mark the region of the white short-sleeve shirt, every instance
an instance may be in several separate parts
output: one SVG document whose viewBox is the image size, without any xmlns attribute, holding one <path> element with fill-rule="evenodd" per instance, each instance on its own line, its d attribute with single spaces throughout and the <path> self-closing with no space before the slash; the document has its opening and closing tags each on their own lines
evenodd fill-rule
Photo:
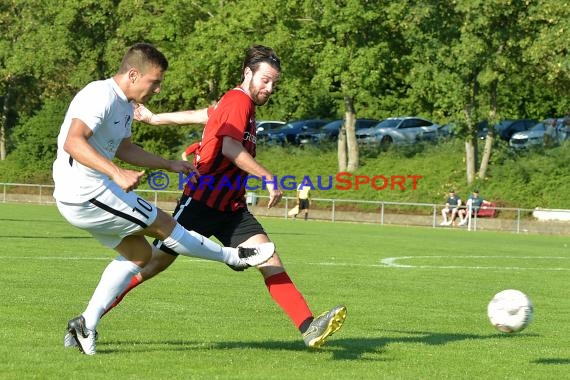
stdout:
<svg viewBox="0 0 570 380">
<path fill-rule="evenodd" d="M 92 82 L 76 94 L 69 107 L 59 133 L 57 141 L 58 145 L 57 156 L 53 166 L 53 178 L 55 183 L 54 198 L 60 202 L 77 203 L 82 203 L 96 196 L 103 191 L 110 180 L 107 176 L 100 172 L 85 166 L 74 160 L 63 148 L 72 120 L 79 119 L 85 123 L 93 132 L 88 142 L 96 151 L 110 160 L 114 158 L 117 149 L 122 140 L 131 136 L 131 128 L 133 117 L 133 106 L 113 78 Z"/>
</svg>

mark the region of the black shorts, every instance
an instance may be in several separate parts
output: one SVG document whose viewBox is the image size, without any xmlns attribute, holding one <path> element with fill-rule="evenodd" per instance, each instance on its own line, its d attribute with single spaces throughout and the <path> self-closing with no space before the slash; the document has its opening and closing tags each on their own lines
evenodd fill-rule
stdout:
<svg viewBox="0 0 570 380">
<path fill-rule="evenodd" d="M 299 210 L 309 209 L 309 200 L 307 199 L 299 199 Z"/>
<path fill-rule="evenodd" d="M 251 213 L 247 209 L 243 209 L 233 212 L 227 212 L 221 211 L 208 207 L 203 202 L 193 201 L 190 197 L 183 196 L 178 203 L 176 208 L 173 213 L 173 216 L 185 229 L 194 231 L 209 238 L 213 236 L 219 240 L 224 246 L 236 247 L 250 238 L 255 235 L 262 234 L 267 236 L 267 234 L 261 225 Z M 178 254 L 164 245 L 158 239 L 152 243 L 163 251 L 177 256 Z"/>
</svg>

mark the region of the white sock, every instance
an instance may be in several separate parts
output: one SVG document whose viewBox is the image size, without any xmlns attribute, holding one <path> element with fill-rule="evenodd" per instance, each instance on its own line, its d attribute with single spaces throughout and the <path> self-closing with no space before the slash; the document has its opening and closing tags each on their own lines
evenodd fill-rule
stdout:
<svg viewBox="0 0 570 380">
<path fill-rule="evenodd" d="M 237 248 L 223 247 L 211 240 L 193 231 L 188 231 L 178 223 L 170 236 L 163 241 L 164 245 L 173 250 L 178 254 L 226 263 L 235 266 L 238 262 Z"/>
<path fill-rule="evenodd" d="M 141 269 L 139 266 L 121 256 L 119 256 L 108 265 L 102 274 L 100 281 L 96 288 L 86 309 L 82 314 L 85 319 L 86 329 L 95 330 L 104 311 L 109 307 L 128 285 L 132 277 L 138 273 Z"/>
</svg>

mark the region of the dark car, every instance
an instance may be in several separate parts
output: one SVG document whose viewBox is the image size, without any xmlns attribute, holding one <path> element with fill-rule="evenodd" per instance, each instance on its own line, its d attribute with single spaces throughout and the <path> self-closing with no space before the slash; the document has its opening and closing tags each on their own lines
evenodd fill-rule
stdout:
<svg viewBox="0 0 570 380">
<path fill-rule="evenodd" d="M 310 119 L 306 120 L 299 120 L 290 122 L 280 127 L 269 132 L 265 139 L 266 143 L 278 145 L 290 144 L 299 145 L 299 140 L 298 135 L 302 132 L 311 129 L 318 129 L 326 124 L 331 120 L 317 119 Z"/>
<path fill-rule="evenodd" d="M 287 123 L 280 121 L 268 121 L 265 120 L 261 121 L 256 121 L 256 129 L 257 141 L 264 143 L 269 132 L 281 127 Z"/>
<path fill-rule="evenodd" d="M 299 134 L 299 143 L 303 144 L 312 143 L 313 144 L 330 141 L 337 141 L 340 129 L 344 122 L 343 118 L 328 123 L 319 129 L 315 129 L 307 130 Z M 381 121 L 373 119 L 358 118 L 355 123 L 355 130 L 359 130 L 372 127 L 378 124 Z"/>
<path fill-rule="evenodd" d="M 537 120 L 527 119 L 522 119 L 518 120 L 504 120 L 495 125 L 495 129 L 498 136 L 505 141 L 509 141 L 510 139 L 515 133 L 529 130 L 531 128 L 539 122 Z"/>
<path fill-rule="evenodd" d="M 459 135 L 459 128 L 457 124 L 453 122 L 451 122 L 444 125 L 440 126 L 438 133 L 438 138 L 445 138 L 457 136 Z M 488 121 L 483 120 L 476 123 L 475 127 L 478 139 L 485 139 L 488 132 Z"/>
</svg>

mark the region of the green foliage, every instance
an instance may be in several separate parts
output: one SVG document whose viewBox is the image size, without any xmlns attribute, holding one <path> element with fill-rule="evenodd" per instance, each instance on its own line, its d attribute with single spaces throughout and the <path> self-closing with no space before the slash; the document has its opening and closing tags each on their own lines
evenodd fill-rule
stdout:
<svg viewBox="0 0 570 380">
<path fill-rule="evenodd" d="M 186 147 L 192 130 L 196 128 L 191 127 L 159 126 L 152 126 L 139 123 L 135 123 L 132 129 L 132 140 L 148 151 L 171 159 L 179 159 L 181 151 Z"/>
<path fill-rule="evenodd" d="M 56 156 L 57 146 L 57 138 L 61 124 L 68 106 L 68 100 L 64 99 L 59 100 L 48 100 L 37 114 L 30 118 L 22 124 L 17 126 L 14 131 L 12 137 L 14 141 L 13 144 L 16 148 L 8 158 L 14 164 L 8 164 L 18 169 L 15 179 L 20 182 L 25 180 L 44 181 L 51 177 L 51 166 Z"/>
<path fill-rule="evenodd" d="M 283 69 L 281 81 L 269 103 L 256 112 L 259 119 L 339 118 L 345 115 L 345 98 L 353 99 L 357 117 L 381 118 L 409 114 L 427 117 L 441 124 L 452 121 L 462 128 L 463 135 L 468 136 L 475 121 L 486 119 L 562 116 L 570 111 L 570 99 L 566 95 L 570 79 L 565 43 L 570 33 L 568 7 L 563 3 L 496 0 L 467 2 L 415 1 L 379 1 L 285 0 L 222 2 L 209 0 L 200 2 L 175 2 L 164 0 L 126 2 L 83 0 L 68 1 L 63 8 L 59 2 L 31 0 L 24 2 L 13 1 L 0 3 L 0 99 L 10 95 L 10 100 L 0 112 L 7 117 L 8 160 L 15 161 L 29 157 L 19 152 L 35 150 L 48 154 L 53 147 L 39 147 L 37 136 L 51 136 L 49 131 L 24 131 L 25 128 L 49 128 L 49 124 L 33 125 L 27 122 L 50 102 L 69 98 L 89 82 L 113 75 L 127 46 L 142 41 L 153 43 L 165 52 L 170 62 L 162 91 L 149 105 L 156 112 L 203 107 L 217 100 L 225 91 L 239 83 L 243 51 L 253 43 L 273 46 L 281 58 Z M 154 130 L 138 127 L 134 137 L 142 146 L 170 157 L 177 156 L 185 143 L 185 135 L 168 128 Z M 392 152 L 406 159 L 420 157 L 431 150 L 427 147 L 414 147 Z M 383 159 L 388 153 L 362 151 L 363 164 L 369 165 L 368 159 Z M 509 158 L 508 151 L 499 146 L 491 164 Z M 462 161 L 463 146 L 458 146 L 457 160 Z M 25 160 L 13 166 L 27 168 Z"/>
</svg>

